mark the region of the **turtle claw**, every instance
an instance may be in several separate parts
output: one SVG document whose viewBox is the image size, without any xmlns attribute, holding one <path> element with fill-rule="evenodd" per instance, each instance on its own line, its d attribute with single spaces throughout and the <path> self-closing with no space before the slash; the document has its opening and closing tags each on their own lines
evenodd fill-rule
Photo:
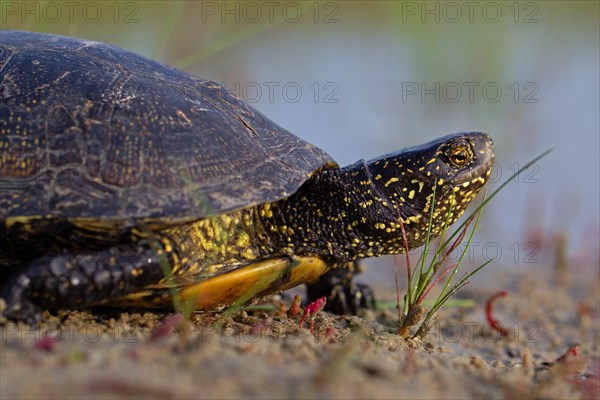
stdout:
<svg viewBox="0 0 600 400">
<path fill-rule="evenodd" d="M 340 315 L 356 315 L 360 308 L 375 309 L 375 302 L 374 293 L 370 286 L 360 283 L 351 283 L 349 286 L 337 285 L 333 287 L 329 296 L 328 301 L 325 307 L 325 310 Z"/>
<path fill-rule="evenodd" d="M 29 287 L 32 279 L 24 273 L 20 273 L 7 283 L 0 298 L 0 319 L 6 319 L 14 321 L 22 321 L 33 326 L 37 326 L 41 320 L 41 308 L 33 303 L 29 297 Z"/>
<path fill-rule="evenodd" d="M 340 315 L 356 315 L 361 307 L 375 309 L 375 302 L 373 290 L 367 285 L 355 282 L 353 278 L 361 269 L 357 262 L 348 264 L 348 268 L 336 268 L 331 270 L 324 275 L 315 283 L 307 285 L 307 293 L 309 302 L 326 295 L 327 302 L 324 310 Z"/>
</svg>

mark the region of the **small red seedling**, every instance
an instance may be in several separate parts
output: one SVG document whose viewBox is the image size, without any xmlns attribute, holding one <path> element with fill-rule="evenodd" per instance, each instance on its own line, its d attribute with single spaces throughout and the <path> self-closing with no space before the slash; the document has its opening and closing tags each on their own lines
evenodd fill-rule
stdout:
<svg viewBox="0 0 600 400">
<path fill-rule="evenodd" d="M 556 359 L 556 362 L 560 363 L 564 363 L 573 361 L 574 359 L 578 357 L 578 351 L 579 347 L 578 345 L 574 345 L 569 348 L 564 354 Z"/>
<path fill-rule="evenodd" d="M 35 349 L 44 351 L 49 352 L 53 350 L 58 342 L 59 341 L 55 338 L 44 335 L 41 339 L 36 342 L 34 347 Z"/>
<path fill-rule="evenodd" d="M 488 299 L 485 309 L 487 321 L 491 328 L 498 332 L 501 336 L 505 337 L 509 334 L 509 330 L 502 325 L 497 319 L 493 317 L 492 312 L 492 306 L 495 301 L 499 298 L 508 296 L 508 292 L 505 290 L 501 290 Z"/>
<path fill-rule="evenodd" d="M 290 317 L 296 316 L 300 311 L 301 297 L 297 293 L 294 297 L 291 305 L 288 312 Z"/>
<path fill-rule="evenodd" d="M 562 355 L 549 365 L 553 364 L 568 368 L 565 372 L 565 377 L 568 382 L 582 392 L 583 398 L 598 399 L 600 394 L 600 360 L 593 358 L 591 360 L 581 359 L 579 352 L 579 345 L 573 345 Z M 579 364 L 575 362 L 579 360 Z"/>
<path fill-rule="evenodd" d="M 175 314 L 167 317 L 151 332 L 149 340 L 154 341 L 158 339 L 168 335 L 182 322 L 183 318 L 183 314 Z"/>
<path fill-rule="evenodd" d="M 313 333 L 314 325 L 314 319 L 317 313 L 323 310 L 326 303 L 327 297 L 322 297 L 310 303 L 305 307 L 303 315 L 299 322 L 299 326 L 302 327 L 305 319 L 308 314 L 310 323 L 310 332 Z"/>
<path fill-rule="evenodd" d="M 583 392 L 584 398 L 596 399 L 600 398 L 600 359 L 595 359 L 590 361 L 588 365 L 588 372 L 586 373 L 577 380 L 573 382 L 579 389 Z"/>
<path fill-rule="evenodd" d="M 332 341 L 335 330 L 333 326 L 328 326 L 325 333 L 326 339 L 330 342 Z"/>
<path fill-rule="evenodd" d="M 270 325 L 268 321 L 259 321 L 251 326 L 250 331 L 251 334 L 255 336 L 259 336 L 263 334 L 264 332 L 268 330 L 269 326 Z"/>
</svg>

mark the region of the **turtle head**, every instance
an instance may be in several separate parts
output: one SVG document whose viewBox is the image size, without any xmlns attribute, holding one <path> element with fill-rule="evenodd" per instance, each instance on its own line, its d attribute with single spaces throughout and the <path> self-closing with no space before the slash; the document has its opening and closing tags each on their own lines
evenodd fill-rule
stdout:
<svg viewBox="0 0 600 400">
<path fill-rule="evenodd" d="M 401 229 L 404 224 L 409 250 L 422 245 L 426 239 L 433 204 L 432 238 L 439 235 L 447 219 L 450 225 L 463 213 L 469 202 L 473 199 L 489 178 L 494 156 L 492 140 L 487 134 L 472 132 L 447 136 L 419 146 L 409 148 L 366 162 L 362 160 L 343 168 L 326 168 L 313 175 L 294 195 L 276 202 L 263 205 L 259 210 L 263 225 L 269 233 L 270 242 L 290 253 L 302 255 L 319 255 L 334 263 L 385 254 L 396 254 L 406 251 Z"/>
<path fill-rule="evenodd" d="M 466 132 L 443 137 L 422 145 L 405 149 L 370 161 L 366 166 L 370 177 L 371 191 L 379 202 L 395 216 L 387 215 L 397 220 L 377 225 L 397 237 L 398 218 L 402 218 L 410 248 L 417 247 L 424 242 L 430 218 L 432 203 L 435 193 L 435 200 L 433 205 L 432 236 L 439 234 L 448 217 L 450 225 L 456 221 L 486 182 L 490 175 L 494 159 L 493 144 L 489 135 L 477 132 Z M 395 243 L 389 251 L 394 253 L 399 243 Z"/>
</svg>

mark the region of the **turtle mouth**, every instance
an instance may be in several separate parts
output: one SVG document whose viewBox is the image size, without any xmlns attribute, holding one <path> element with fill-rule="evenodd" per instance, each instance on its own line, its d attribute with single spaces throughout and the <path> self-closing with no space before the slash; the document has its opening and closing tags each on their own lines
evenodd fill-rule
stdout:
<svg viewBox="0 0 600 400">
<path fill-rule="evenodd" d="M 474 183 L 479 182 L 483 186 L 487 181 L 491 173 L 491 168 L 493 164 L 493 160 L 489 164 L 479 165 L 461 175 L 461 176 L 453 180 L 452 183 L 453 186 L 460 186 L 467 182 Z"/>
</svg>

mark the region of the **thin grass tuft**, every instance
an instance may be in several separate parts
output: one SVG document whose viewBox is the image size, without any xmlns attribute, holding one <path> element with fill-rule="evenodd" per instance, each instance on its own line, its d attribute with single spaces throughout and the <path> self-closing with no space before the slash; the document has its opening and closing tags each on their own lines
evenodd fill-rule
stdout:
<svg viewBox="0 0 600 400">
<path fill-rule="evenodd" d="M 438 239 L 435 251 L 432 256 L 427 257 L 433 245 L 431 237 L 431 232 L 433 228 L 432 218 L 430 217 L 425 244 L 416 265 L 418 273 L 412 271 L 403 221 L 400 218 L 400 226 L 405 245 L 407 269 L 407 292 L 404 298 L 404 303 L 401 308 L 399 291 L 397 295 L 398 301 L 396 305 L 399 313 L 399 335 L 408 338 L 413 327 L 418 327 L 412 337 L 418 337 L 423 338 L 430 330 L 440 308 L 449 301 L 456 292 L 469 283 L 470 278 L 489 264 L 492 260 L 487 261 L 471 271 L 464 274 L 456 281 L 453 281 L 471 244 L 479 223 L 485 205 L 511 182 L 516 177 L 554 150 L 549 149 L 533 159 L 513 174 L 488 196 L 485 192 L 481 203 L 447 238 L 446 236 L 452 211 L 452 205 L 448 209 L 445 222 Z M 445 283 L 436 299 L 432 302 L 428 302 L 428 311 L 424 305 L 425 301 L 435 287 L 445 279 Z M 449 256 L 464 243 L 458 261 L 446 267 Z M 430 212 L 430 216 L 434 214 L 436 185 L 434 186 Z M 398 272 L 396 266 L 396 287 L 399 287 L 397 276 Z"/>
</svg>

